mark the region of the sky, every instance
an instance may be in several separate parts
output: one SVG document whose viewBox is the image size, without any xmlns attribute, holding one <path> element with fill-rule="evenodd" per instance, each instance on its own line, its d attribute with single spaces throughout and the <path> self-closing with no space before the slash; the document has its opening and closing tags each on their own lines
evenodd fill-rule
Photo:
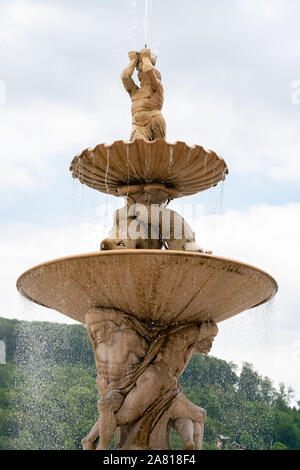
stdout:
<svg viewBox="0 0 300 470">
<path fill-rule="evenodd" d="M 214 150 L 226 160 L 229 170 L 225 183 L 203 193 L 172 202 L 170 206 L 183 214 L 196 233 L 198 243 L 218 255 L 250 263 L 270 273 L 279 283 L 279 291 L 274 301 L 221 323 L 212 351 L 213 355 L 240 365 L 246 361 L 252 363 L 258 372 L 294 388 L 300 401 L 300 316 L 298 312 L 300 301 L 300 154 L 300 31 L 299 27 L 300 5 L 298 0 L 196 0 L 151 0 L 149 6 L 145 39 L 145 2 L 141 0 L 51 0 L 0 0 L 0 157 L 1 163 L 0 194 L 0 317 L 65 322 L 71 321 L 57 312 L 34 305 L 20 297 L 15 288 L 16 279 L 24 270 L 53 258 L 98 250 L 100 241 L 108 234 L 112 220 L 112 210 L 122 205 L 121 201 L 84 187 L 72 178 L 69 165 L 74 155 L 101 142 L 110 143 L 116 140 L 128 140 L 130 131 L 130 101 L 120 82 L 121 71 L 128 63 L 127 51 L 143 49 L 145 43 L 158 54 L 157 67 L 161 71 L 165 94 L 163 113 L 167 122 L 167 142 L 183 141 Z"/>
</svg>

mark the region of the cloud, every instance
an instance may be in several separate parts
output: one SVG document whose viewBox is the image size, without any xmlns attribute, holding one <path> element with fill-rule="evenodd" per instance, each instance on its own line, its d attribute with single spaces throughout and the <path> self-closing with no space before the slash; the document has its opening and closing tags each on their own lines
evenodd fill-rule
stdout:
<svg viewBox="0 0 300 470">
<path fill-rule="evenodd" d="M 300 141 L 299 124 L 292 117 L 277 115 L 270 109 L 261 103 L 254 110 L 250 103 L 246 113 L 243 107 L 238 108 L 228 96 L 223 96 L 216 90 L 209 93 L 199 90 L 190 95 L 175 91 L 173 87 L 168 94 L 168 101 L 164 109 L 168 126 L 168 136 L 171 141 L 180 140 L 185 140 L 191 145 L 199 142 L 206 148 L 214 150 L 225 159 L 230 169 L 244 175 L 262 174 L 266 177 L 282 183 L 300 183 L 300 162 L 299 155 Z"/>
<path fill-rule="evenodd" d="M 88 111 L 77 108 L 67 103 L 40 102 L 26 107 L 0 107 L 0 123 L 1 131 L 0 150 L 2 175 L 6 175 L 0 181 L 0 190 L 22 190 L 46 184 L 50 181 L 50 176 L 55 174 L 57 160 L 65 159 L 66 167 L 76 153 L 86 147 L 96 145 L 100 131 L 109 138 L 116 129 L 109 128 L 110 124 L 114 118 L 108 110 L 105 117 L 98 111 Z"/>
<path fill-rule="evenodd" d="M 26 320 L 38 320 L 68 322 L 67 318 L 53 311 L 35 305 L 30 303 L 26 300 L 20 301 L 20 296 L 17 292 L 15 285 L 16 281 L 20 274 L 31 267 L 47 260 L 79 253 L 97 251 L 102 237 L 102 226 L 92 223 L 83 223 L 71 226 L 54 228 L 23 224 L 12 223 L 10 224 L 1 224 L 1 231 L 0 240 L 1 247 L 0 264 L 2 268 L 0 272 L 0 280 L 2 293 L 0 307 L 0 316 L 4 316 L 12 318 L 22 318 Z"/>
<path fill-rule="evenodd" d="M 178 4 L 170 16 L 169 2 L 154 2 L 149 13 L 149 27 L 150 41 L 158 46 L 158 66 L 162 71 L 166 94 L 164 113 L 167 119 L 169 141 L 183 139 L 216 150 L 226 159 L 231 170 L 244 174 L 259 175 L 284 183 L 300 184 L 300 167 L 298 155 L 300 140 L 298 129 L 300 105 L 293 105 L 291 101 L 293 82 L 298 79 L 299 33 L 297 19 L 300 11 L 299 4 L 292 0 L 288 3 L 277 0 L 217 2 L 218 9 L 206 2 L 192 2 L 188 10 L 184 4 Z M 101 3 L 90 0 L 89 7 L 77 1 L 57 2 L 14 0 L 2 2 L 0 8 L 0 58 L 7 90 L 7 104 L 0 107 L 0 156 L 6 175 L 5 181 L 1 181 L 2 188 L 35 190 L 39 181 L 48 173 L 54 175 L 57 159 L 70 158 L 84 147 L 128 137 L 130 125 L 130 100 L 122 88 L 119 75 L 127 60 L 127 52 L 134 38 L 135 47 L 142 47 L 143 35 L 143 4 L 139 1 L 136 16 L 131 2 L 117 1 L 107 8 Z M 172 23 L 166 23 L 167 14 Z"/>
<path fill-rule="evenodd" d="M 284 1 L 280 0 L 239 0 L 238 5 L 242 12 L 256 20 L 267 20 L 268 22 L 272 22 L 280 20 L 285 9 Z"/>
<path fill-rule="evenodd" d="M 54 6 L 44 3 L 35 3 L 24 0 L 14 0 L 16 1 L 2 2 L 0 9 L 0 45 L 11 46 L 17 45 L 18 41 L 22 41 L 28 32 L 37 31 L 44 33 L 46 29 L 50 32 L 52 23 L 58 20 L 59 16 L 59 10 Z"/>
</svg>

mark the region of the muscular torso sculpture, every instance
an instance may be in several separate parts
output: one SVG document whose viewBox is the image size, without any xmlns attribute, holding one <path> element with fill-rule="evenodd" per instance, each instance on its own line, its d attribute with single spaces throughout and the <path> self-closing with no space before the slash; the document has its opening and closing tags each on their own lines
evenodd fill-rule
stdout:
<svg viewBox="0 0 300 470">
<path fill-rule="evenodd" d="M 112 321 L 106 320 L 106 321 L 98 322 L 91 324 L 91 332 L 94 344 L 96 365 L 98 372 L 98 385 L 101 396 L 105 396 L 110 391 L 120 387 L 124 381 L 127 382 L 130 375 L 136 371 L 137 367 L 141 360 L 145 355 L 148 345 L 144 338 L 131 328 L 124 324 L 119 326 Z"/>
<path fill-rule="evenodd" d="M 214 337 L 217 333 L 217 326 L 212 322 L 197 323 L 170 327 L 161 327 L 160 331 L 153 331 L 141 322 L 121 312 L 109 309 L 91 309 L 86 316 L 86 321 L 88 332 L 92 341 L 98 373 L 97 381 L 99 392 L 102 398 L 98 403 L 99 419 L 89 435 L 83 442 L 84 448 L 90 448 L 99 437 L 98 449 L 107 449 L 117 427 L 135 424 L 150 408 L 154 419 L 156 414 L 169 409 L 169 419 L 173 421 L 173 427 L 183 434 L 187 432 L 187 439 L 192 440 L 193 428 L 188 432 L 188 419 L 192 424 L 192 419 L 199 422 L 203 419 L 203 410 L 197 407 L 187 400 L 179 389 L 178 379 L 194 352 L 208 352 L 210 348 Z"/>
<path fill-rule="evenodd" d="M 166 134 L 166 124 L 161 112 L 164 98 L 160 72 L 154 68 L 156 61 L 156 57 L 152 55 L 150 49 L 145 49 L 139 52 L 133 51 L 129 52 L 129 56 L 130 62 L 123 72 L 121 76 L 124 87 L 128 92 L 131 98 L 132 104 L 131 108 L 132 118 L 132 130 L 130 140 L 134 140 L 140 138 L 151 141 L 157 138 L 165 138 Z M 140 82 L 140 87 L 138 87 L 132 78 L 133 73 L 136 68 L 138 72 L 138 78 Z"/>
</svg>

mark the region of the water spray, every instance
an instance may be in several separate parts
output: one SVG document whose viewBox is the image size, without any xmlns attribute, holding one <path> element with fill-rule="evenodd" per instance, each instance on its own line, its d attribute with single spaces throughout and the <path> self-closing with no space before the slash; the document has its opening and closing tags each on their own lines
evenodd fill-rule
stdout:
<svg viewBox="0 0 300 470">
<path fill-rule="evenodd" d="M 147 49 L 148 37 L 148 0 L 145 0 L 145 11 L 144 22 L 145 40 L 145 49 Z"/>
</svg>

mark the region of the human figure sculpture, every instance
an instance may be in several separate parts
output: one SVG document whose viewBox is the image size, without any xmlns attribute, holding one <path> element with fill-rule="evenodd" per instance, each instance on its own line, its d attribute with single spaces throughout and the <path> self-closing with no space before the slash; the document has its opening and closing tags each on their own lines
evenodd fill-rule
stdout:
<svg viewBox="0 0 300 470">
<path fill-rule="evenodd" d="M 164 95 L 160 72 L 154 67 L 156 63 L 156 58 L 149 49 L 144 49 L 139 52 L 132 51 L 128 53 L 130 61 L 129 65 L 125 68 L 121 76 L 122 81 L 125 88 L 129 94 L 132 102 L 131 110 L 132 116 L 132 128 L 130 140 L 141 139 L 152 141 L 158 138 L 165 138 L 166 134 L 166 124 L 161 112 L 164 99 Z M 141 86 L 137 86 L 132 77 L 135 68 L 138 72 L 138 78 Z"/>
<path fill-rule="evenodd" d="M 103 240 L 100 245 L 100 250 L 133 249 L 159 249 L 163 248 L 173 250 L 179 250 L 199 252 L 204 252 L 195 239 L 195 234 L 192 229 L 182 216 L 176 212 L 159 205 L 149 205 L 135 204 L 115 211 L 114 218 L 114 224 L 110 232 L 109 237 Z M 211 250 L 205 253 L 211 254 Z"/>
<path fill-rule="evenodd" d="M 145 446 L 148 441 L 157 416 L 163 415 L 167 410 L 171 411 L 169 419 L 174 421 L 174 427 L 180 428 L 178 420 L 182 419 L 191 420 L 192 417 L 202 423 L 205 418 L 202 409 L 197 407 L 187 400 L 179 389 L 178 379 L 189 361 L 194 349 L 198 347 L 203 348 L 200 342 L 206 339 L 211 343 L 218 330 L 215 323 L 209 321 L 166 327 L 151 327 L 129 315 L 110 309 L 91 309 L 86 315 L 86 325 L 93 346 L 98 374 L 97 379 L 99 393 L 102 398 L 98 403 L 99 414 L 98 427 L 99 442 L 98 449 L 108 449 L 116 428 L 132 424 L 141 418 L 142 422 L 137 431 L 137 436 L 132 440 L 136 443 L 142 442 Z M 84 443 L 88 449 L 96 435 L 95 425 L 90 434 L 94 436 L 86 439 Z M 188 428 L 186 423 L 182 428 Z"/>
</svg>

